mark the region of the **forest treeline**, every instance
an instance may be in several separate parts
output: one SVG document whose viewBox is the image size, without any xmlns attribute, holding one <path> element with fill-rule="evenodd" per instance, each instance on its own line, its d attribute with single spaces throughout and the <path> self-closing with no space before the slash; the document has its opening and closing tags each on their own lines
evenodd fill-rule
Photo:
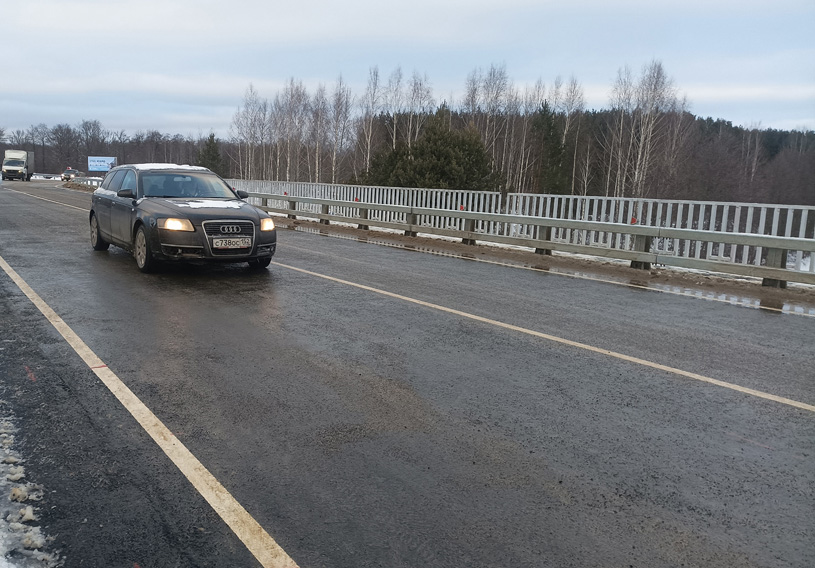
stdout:
<svg viewBox="0 0 815 568">
<path fill-rule="evenodd" d="M 218 140 L 214 135 L 193 137 L 152 131 L 131 133 L 106 131 L 97 120 L 85 120 L 78 124 L 41 125 L 0 134 L 5 146 L 37 151 L 37 170 L 56 172 L 70 165 L 83 170 L 89 156 L 117 156 L 119 163 L 148 162 L 199 163 L 233 178 L 523 192 L 815 205 L 815 131 L 789 131 L 736 126 L 726 120 L 695 116 L 659 61 L 651 61 L 636 74 L 628 67 L 620 69 L 611 90 L 607 109 L 585 109 L 583 88 L 575 78 L 520 87 L 513 84 L 504 65 L 470 72 L 460 101 L 436 101 L 428 77 L 415 72 L 406 77 L 399 67 L 384 78 L 376 66 L 370 69 L 365 91 L 355 95 L 340 76 L 330 89 L 322 84 L 311 92 L 294 77 L 270 99 L 262 98 L 250 84 L 231 122 L 227 138 Z"/>
</svg>

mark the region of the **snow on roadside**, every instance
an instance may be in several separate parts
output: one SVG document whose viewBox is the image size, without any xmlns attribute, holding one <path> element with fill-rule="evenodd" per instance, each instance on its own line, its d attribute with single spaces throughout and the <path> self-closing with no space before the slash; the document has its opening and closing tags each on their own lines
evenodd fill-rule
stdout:
<svg viewBox="0 0 815 568">
<path fill-rule="evenodd" d="M 24 460 L 14 446 L 16 429 L 14 417 L 9 411 L 4 402 L 0 400 L 0 568 L 53 568 L 63 565 L 57 554 L 43 551 L 54 539 L 45 535 L 38 524 L 38 503 L 43 497 L 43 488 L 26 480 Z"/>
</svg>

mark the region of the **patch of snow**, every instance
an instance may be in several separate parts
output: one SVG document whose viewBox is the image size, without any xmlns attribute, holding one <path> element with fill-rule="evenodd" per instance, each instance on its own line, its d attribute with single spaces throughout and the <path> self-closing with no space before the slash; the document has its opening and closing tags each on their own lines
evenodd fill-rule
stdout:
<svg viewBox="0 0 815 568">
<path fill-rule="evenodd" d="M 207 168 L 200 166 L 183 165 L 167 163 L 146 163 L 142 164 L 128 164 L 128 166 L 133 167 L 138 170 L 178 170 L 201 171 L 209 171 Z"/>
<path fill-rule="evenodd" d="M 42 498 L 43 489 L 35 484 L 25 481 L 24 459 L 14 447 L 14 437 L 16 430 L 13 417 L 0 400 L 0 409 L 4 410 L 0 418 L 0 568 L 55 568 L 63 564 L 56 553 L 42 551 L 53 540 L 42 532 L 41 528 L 35 524 L 38 520 L 37 508 L 34 503 Z"/>
<path fill-rule="evenodd" d="M 171 202 L 180 207 L 187 207 L 195 209 L 204 208 L 239 209 L 245 205 L 245 202 L 234 200 L 203 200 L 195 200 L 173 201 Z"/>
</svg>

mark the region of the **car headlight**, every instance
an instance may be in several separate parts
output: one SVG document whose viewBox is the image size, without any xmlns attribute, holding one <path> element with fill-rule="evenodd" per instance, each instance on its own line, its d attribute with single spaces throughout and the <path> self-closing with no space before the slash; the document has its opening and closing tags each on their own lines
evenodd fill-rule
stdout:
<svg viewBox="0 0 815 568">
<path fill-rule="evenodd" d="M 261 218 L 260 231 L 271 231 L 275 229 L 274 221 L 270 218 Z"/>
<path fill-rule="evenodd" d="M 158 224 L 159 228 L 174 231 L 194 231 L 194 228 L 192 224 L 188 219 L 170 218 L 159 219 Z"/>
</svg>

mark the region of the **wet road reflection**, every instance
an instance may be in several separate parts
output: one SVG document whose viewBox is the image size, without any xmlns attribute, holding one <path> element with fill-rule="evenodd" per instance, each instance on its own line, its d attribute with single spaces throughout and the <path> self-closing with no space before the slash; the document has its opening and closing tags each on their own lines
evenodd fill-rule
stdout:
<svg viewBox="0 0 815 568">
<path fill-rule="evenodd" d="M 551 266 L 504 260 L 478 258 L 475 254 L 453 252 L 431 246 L 409 243 L 405 244 L 384 238 L 361 237 L 330 232 L 324 228 L 314 228 L 302 226 L 291 226 L 288 230 L 317 234 L 342 239 L 441 256 L 551 273 L 627 286 L 633 289 L 640 289 L 693 297 L 706 300 L 722 302 L 738 306 L 764 310 L 775 313 L 799 315 L 815 317 L 815 304 L 803 302 L 786 301 L 762 296 L 761 287 L 757 285 L 756 294 L 733 294 L 693 287 L 651 282 L 622 276 L 616 277 L 611 275 Z"/>
</svg>

